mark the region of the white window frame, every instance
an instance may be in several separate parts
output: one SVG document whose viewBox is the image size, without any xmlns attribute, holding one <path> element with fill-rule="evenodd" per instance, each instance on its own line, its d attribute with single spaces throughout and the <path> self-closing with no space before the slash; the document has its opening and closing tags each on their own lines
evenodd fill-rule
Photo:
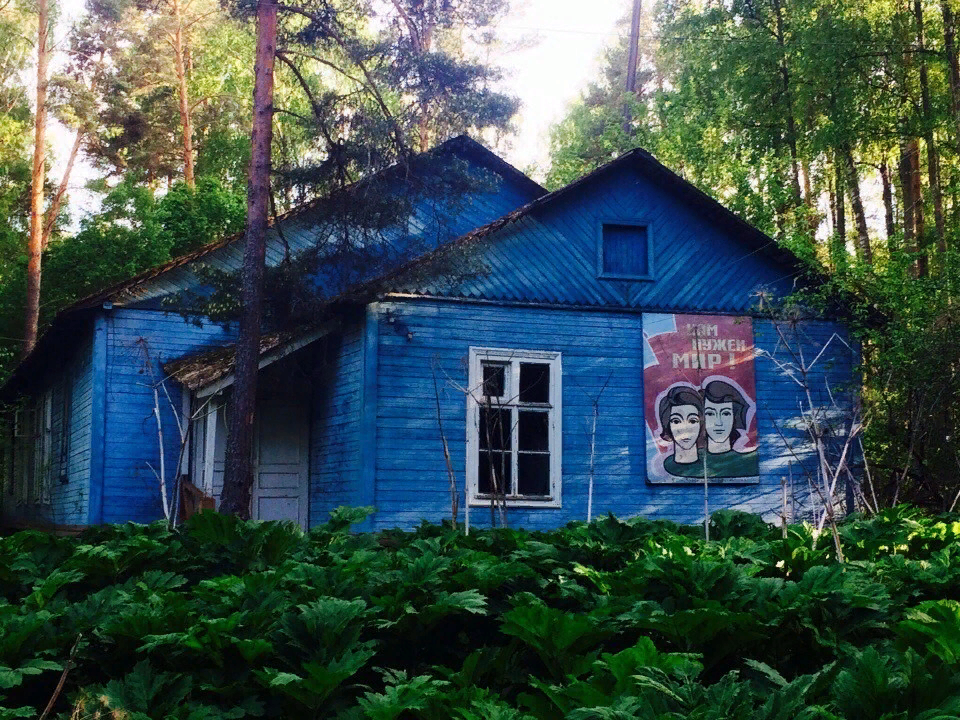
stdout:
<svg viewBox="0 0 960 720">
<path fill-rule="evenodd" d="M 479 433 L 480 409 L 486 405 L 487 399 L 483 394 L 482 367 L 483 362 L 501 363 L 511 366 L 506 379 L 509 386 L 505 388 L 505 400 L 498 399 L 498 406 L 515 412 L 523 407 L 519 402 L 519 363 L 530 362 L 550 365 L 550 376 L 548 422 L 548 439 L 550 455 L 549 495 L 542 498 L 506 494 L 506 501 L 509 507 L 547 508 L 562 508 L 562 354 L 557 351 L 546 351 L 477 347 L 470 346 L 469 351 L 469 381 L 466 406 L 466 479 L 467 501 L 472 506 L 489 506 L 492 496 L 478 492 Z M 511 481 L 515 479 L 518 466 L 517 457 L 518 453 L 517 422 L 512 422 L 511 461 Z"/>
</svg>

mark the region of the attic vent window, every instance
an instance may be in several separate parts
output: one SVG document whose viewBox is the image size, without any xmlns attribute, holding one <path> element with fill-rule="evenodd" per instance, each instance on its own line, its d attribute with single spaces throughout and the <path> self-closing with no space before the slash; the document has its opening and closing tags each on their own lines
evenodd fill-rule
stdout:
<svg viewBox="0 0 960 720">
<path fill-rule="evenodd" d="M 599 244 L 598 260 L 600 277 L 607 279 L 652 280 L 652 248 L 650 228 L 646 223 L 612 221 L 602 223 Z"/>
</svg>

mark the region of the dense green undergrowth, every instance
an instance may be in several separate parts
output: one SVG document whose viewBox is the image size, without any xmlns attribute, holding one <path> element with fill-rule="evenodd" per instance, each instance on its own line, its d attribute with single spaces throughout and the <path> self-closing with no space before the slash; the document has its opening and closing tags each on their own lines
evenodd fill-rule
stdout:
<svg viewBox="0 0 960 720">
<path fill-rule="evenodd" d="M 611 517 L 546 533 L 500 530 L 476 532 L 467 537 L 446 527 L 426 525 L 411 533 L 350 534 L 358 510 L 338 510 L 329 523 L 306 534 L 286 525 L 246 523 L 207 512 L 174 532 L 159 524 L 103 526 L 72 540 L 26 531 L 0 540 L 0 718 L 39 716 L 54 696 L 50 717 L 165 718 L 325 717 L 490 720 L 513 718 L 715 718 L 719 720 L 821 718 L 957 718 L 960 709 L 960 516 L 927 517 L 906 507 L 869 519 L 851 519 L 840 528 L 847 562 L 840 566 L 826 537 L 815 543 L 808 527 L 793 526 L 786 537 L 749 515 L 717 512 L 708 544 L 698 529 L 639 519 L 624 522 Z"/>
</svg>

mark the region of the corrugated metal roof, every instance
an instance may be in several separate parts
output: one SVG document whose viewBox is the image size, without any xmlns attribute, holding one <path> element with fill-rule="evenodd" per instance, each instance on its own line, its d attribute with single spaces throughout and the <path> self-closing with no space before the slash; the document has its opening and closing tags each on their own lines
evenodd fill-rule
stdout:
<svg viewBox="0 0 960 720">
<path fill-rule="evenodd" d="M 200 261 L 218 270 L 233 272 L 241 267 L 244 233 L 240 233 L 203 247 L 80 300 L 61 312 L 68 313 L 77 309 L 97 307 L 108 301 L 118 305 L 127 305 L 173 294 L 200 283 L 195 271 Z M 297 207 L 271 220 L 267 241 L 267 264 L 278 265 L 287 254 L 293 255 L 315 246 L 325 237 L 321 208 L 327 202 L 324 197 Z M 544 188 L 479 143 L 464 135 L 445 141 L 427 154 L 452 154 L 466 157 L 522 187 L 524 192 L 533 197 L 547 194 Z M 475 225 L 499 216 L 505 210 L 482 196 L 472 199 L 470 211 L 462 220 L 471 216 L 482 218 Z M 430 219 L 424 209 L 418 219 L 421 224 L 429 223 Z M 363 181 L 344 191 L 351 192 L 362 185 Z M 457 235 L 469 228 L 461 228 Z"/>
</svg>

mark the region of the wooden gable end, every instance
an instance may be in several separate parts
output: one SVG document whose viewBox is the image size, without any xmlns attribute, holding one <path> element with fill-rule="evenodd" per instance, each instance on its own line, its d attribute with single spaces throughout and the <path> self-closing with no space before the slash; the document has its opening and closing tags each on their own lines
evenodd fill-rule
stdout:
<svg viewBox="0 0 960 720">
<path fill-rule="evenodd" d="M 774 241 L 718 212 L 716 206 L 688 197 L 627 161 L 593 177 L 518 216 L 516 220 L 474 241 L 464 243 L 452 254 L 432 260 L 435 272 L 400 275 L 389 284 L 392 292 L 498 301 L 669 310 L 744 312 L 755 306 L 760 291 L 780 296 L 791 292 L 799 267 L 774 247 Z M 604 226 L 613 231 L 604 240 Z M 444 264 L 455 264 L 459 269 L 451 271 Z M 629 248 L 632 236 L 639 247 Z"/>
</svg>

